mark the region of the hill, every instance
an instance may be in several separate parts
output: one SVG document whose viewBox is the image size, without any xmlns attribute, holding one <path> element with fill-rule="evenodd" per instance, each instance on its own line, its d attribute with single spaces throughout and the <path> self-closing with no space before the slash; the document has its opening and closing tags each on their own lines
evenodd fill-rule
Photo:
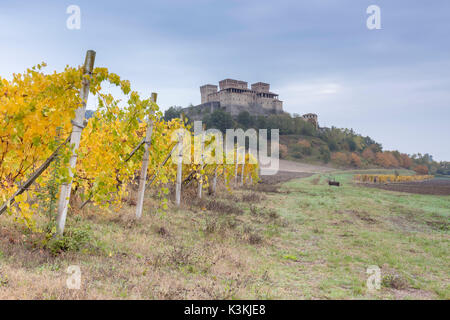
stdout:
<svg viewBox="0 0 450 320">
<path fill-rule="evenodd" d="M 328 128 L 317 128 L 311 123 L 306 121 L 299 115 L 286 113 L 267 116 L 252 116 L 246 110 L 234 117 L 222 110 L 217 110 L 212 113 L 205 114 L 202 120 L 208 128 L 216 128 L 224 131 L 229 128 L 241 128 L 245 130 L 250 128 L 259 129 L 280 129 L 280 155 L 282 159 L 305 162 L 315 164 L 329 164 L 339 168 L 397 168 L 412 169 L 421 174 L 450 175 L 450 162 L 436 162 L 430 154 L 417 154 L 409 155 L 396 150 L 383 150 L 382 144 L 375 141 L 370 137 L 358 134 L 351 129 L 342 129 L 334 127 Z M 165 111 L 165 120 L 169 120 L 180 116 L 182 112 L 182 107 L 172 107 Z"/>
</svg>

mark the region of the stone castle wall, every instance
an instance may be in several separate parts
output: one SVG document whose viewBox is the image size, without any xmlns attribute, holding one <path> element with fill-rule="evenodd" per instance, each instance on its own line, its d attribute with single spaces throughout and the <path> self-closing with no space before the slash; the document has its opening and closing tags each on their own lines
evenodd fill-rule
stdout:
<svg viewBox="0 0 450 320">
<path fill-rule="evenodd" d="M 201 97 L 201 105 L 195 107 L 201 110 L 197 113 L 201 113 L 209 108 L 211 102 L 218 102 L 221 109 L 225 110 L 235 116 L 243 111 L 247 111 L 253 115 L 265 115 L 283 113 L 282 101 L 278 100 L 278 94 L 270 92 L 270 84 L 261 82 L 258 82 L 251 85 L 251 89 L 248 88 L 248 83 L 244 81 L 229 79 L 224 79 L 219 82 L 219 87 L 215 85 L 209 84 L 200 87 Z M 185 113 L 193 114 L 192 110 L 187 110 Z"/>
<path fill-rule="evenodd" d="M 201 97 L 201 104 L 193 107 L 184 108 L 183 111 L 191 120 L 202 120 L 207 113 L 212 113 L 216 110 L 220 109 L 229 113 L 233 116 L 237 116 L 240 112 L 245 111 L 249 112 L 251 116 L 278 114 L 283 113 L 283 102 L 278 99 L 278 94 L 270 92 L 270 84 L 259 82 L 252 84 L 249 90 L 247 82 L 231 79 L 220 80 L 218 85 L 207 84 L 200 87 Z M 315 113 L 308 113 L 301 116 L 304 120 L 310 122 L 319 130 L 318 117 Z"/>
</svg>

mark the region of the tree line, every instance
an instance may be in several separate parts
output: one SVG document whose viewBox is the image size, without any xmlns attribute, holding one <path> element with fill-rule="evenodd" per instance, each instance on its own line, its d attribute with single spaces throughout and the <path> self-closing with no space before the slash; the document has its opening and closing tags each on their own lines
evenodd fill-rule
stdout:
<svg viewBox="0 0 450 320">
<path fill-rule="evenodd" d="M 255 116 L 246 111 L 239 113 L 236 117 L 232 117 L 230 113 L 220 109 L 210 113 L 204 114 L 202 119 L 207 128 L 215 128 L 225 132 L 226 129 L 239 128 L 246 130 L 250 128 L 257 129 L 279 129 L 280 137 L 280 156 L 285 159 L 294 160 L 319 161 L 323 163 L 331 163 L 343 167 L 366 168 L 372 167 L 413 169 L 419 174 L 431 174 L 450 175 L 450 162 L 435 162 L 430 154 L 419 154 L 410 155 L 396 151 L 383 150 L 382 144 L 377 142 L 370 137 L 358 134 L 352 129 L 344 129 L 335 127 L 327 128 L 316 128 L 313 124 L 305 120 L 299 115 L 286 113 L 263 116 L 259 115 Z M 172 107 L 165 111 L 164 117 L 166 121 L 180 117 L 182 113 L 182 107 Z"/>
</svg>

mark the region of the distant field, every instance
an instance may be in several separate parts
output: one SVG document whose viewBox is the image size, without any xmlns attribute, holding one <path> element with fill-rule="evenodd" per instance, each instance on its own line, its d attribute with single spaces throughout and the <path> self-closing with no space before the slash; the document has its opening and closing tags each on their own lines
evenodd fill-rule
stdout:
<svg viewBox="0 0 450 320">
<path fill-rule="evenodd" d="M 411 193 L 419 194 L 442 195 L 450 196 L 450 179 L 440 178 L 435 178 L 430 180 L 425 181 L 405 182 L 400 183 L 378 184 L 366 184 L 363 186 L 367 187 L 378 188 L 386 190 Z"/>
<path fill-rule="evenodd" d="M 230 194 L 223 190 L 215 197 L 197 201 L 194 195 L 186 195 L 182 209 L 171 208 L 163 215 L 155 212 L 159 204 L 156 194 L 145 199 L 144 218 L 137 223 L 133 218 L 135 207 L 127 204 L 118 212 L 107 212 L 88 206 L 76 215 L 69 216 L 67 231 L 80 247 L 53 255 L 50 250 L 42 248 L 42 237 L 25 231 L 6 216 L 0 217 L 0 298 L 47 299 L 260 299 L 450 299 L 449 260 L 450 237 L 449 233 L 450 197 L 402 193 L 357 186 L 352 183 L 352 173 L 345 172 L 313 174 L 307 178 L 291 180 L 279 186 L 268 183 L 257 186 L 254 191 L 238 190 Z M 372 265 L 381 267 L 382 285 L 380 291 L 368 292 L 366 285 L 366 268 Z M 82 286 L 80 290 L 68 290 L 65 285 L 67 277 L 66 270 L 69 265 L 79 265 L 82 273 Z M 344 183 L 341 187 L 331 187 L 326 183 L 329 177 Z"/>
</svg>

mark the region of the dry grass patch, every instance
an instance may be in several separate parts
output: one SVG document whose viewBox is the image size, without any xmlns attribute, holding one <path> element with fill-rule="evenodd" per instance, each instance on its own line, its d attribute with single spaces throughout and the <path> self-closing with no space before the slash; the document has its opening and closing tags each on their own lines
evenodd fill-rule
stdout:
<svg viewBox="0 0 450 320">
<path fill-rule="evenodd" d="M 145 198 L 143 218 L 137 222 L 134 218 L 135 207 L 125 203 L 119 212 L 105 213 L 89 204 L 75 216 L 69 215 L 67 223 L 67 236 L 73 240 L 73 230 L 87 230 L 88 245 L 75 248 L 60 246 L 55 252 L 39 244 L 45 235 L 29 233 L 6 217 L 1 217 L 0 260 L 2 267 L 0 274 L 0 298 L 39 299 L 214 299 L 257 298 L 253 288 L 256 282 L 263 291 L 269 290 L 269 284 L 259 279 L 257 263 L 251 257 L 249 244 L 261 243 L 256 235 L 251 235 L 243 242 L 242 221 L 236 218 L 245 212 L 233 202 L 205 197 L 204 199 L 192 201 L 190 205 L 184 204 L 182 208 L 171 207 L 163 216 L 156 209 L 160 202 L 152 197 Z M 68 290 L 65 284 L 67 277 L 66 270 L 69 265 L 79 265 L 82 272 L 82 290 Z"/>
</svg>

